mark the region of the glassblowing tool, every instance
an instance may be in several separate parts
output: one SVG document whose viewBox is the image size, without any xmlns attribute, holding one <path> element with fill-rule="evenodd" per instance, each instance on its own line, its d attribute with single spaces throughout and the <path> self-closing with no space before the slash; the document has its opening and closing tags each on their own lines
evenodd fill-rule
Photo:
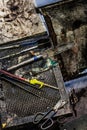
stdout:
<svg viewBox="0 0 87 130">
<path fill-rule="evenodd" d="M 30 80 L 23 78 L 21 78 L 15 75 L 3 70 L 0 70 L 0 73 L 6 75 L 10 77 L 13 77 L 15 80 L 15 78 L 21 81 L 24 81 L 28 83 L 28 84 L 35 85 L 39 85 L 40 87 L 38 88 L 43 88 L 41 87 L 46 86 L 53 89 L 58 90 L 60 89 L 56 87 L 45 83 L 40 81 L 36 79 L 32 79 Z M 35 88 L 36 88 L 36 87 L 35 86 Z"/>
<path fill-rule="evenodd" d="M 37 98 L 41 98 L 41 97 L 34 93 L 25 88 L 13 81 L 5 77 L 0 77 L 2 79 L 18 87 L 21 89 L 22 89 L 27 92 L 33 95 L 34 96 L 39 97 Z"/>
<path fill-rule="evenodd" d="M 30 41 L 26 41 L 23 43 L 15 45 L 11 45 L 3 47 L 0 47 L 0 50 L 4 50 L 17 48 L 22 47 L 29 46 L 29 47 L 33 46 L 38 45 L 39 41 L 34 41 L 28 42 Z M 44 43 L 46 44 L 50 42 L 51 41 L 47 41 L 47 42 Z M 42 44 L 43 44 L 43 43 L 42 42 Z"/>
<path fill-rule="evenodd" d="M 9 55 L 5 56 L 0 58 L 0 60 L 2 60 L 14 57 L 24 53 L 38 48 L 50 42 L 46 42 L 44 43 L 30 47 L 19 52 Z M 1 49 L 1 48 L 0 47 L 0 49 Z"/>
<path fill-rule="evenodd" d="M 12 80 L 20 82 L 26 85 L 30 85 L 28 86 L 35 88 L 33 89 L 38 89 L 41 90 L 39 88 L 35 87 L 35 85 L 30 84 L 28 80 L 27 82 L 27 79 L 20 77 L 16 75 L 10 73 L 4 70 L 0 70 L 0 76 L 3 77 L 1 76 L 6 77 L 12 79 Z"/>
<path fill-rule="evenodd" d="M 29 59 L 18 64 L 8 68 L 7 71 L 12 71 L 26 65 L 30 63 L 38 60 L 42 58 L 44 56 L 40 55 L 37 55 L 39 56 L 35 56 Z"/>
<path fill-rule="evenodd" d="M 40 81 L 36 79 L 32 79 L 30 80 L 26 80 L 31 84 L 36 85 L 40 85 L 39 89 L 40 88 L 42 88 L 44 86 L 57 90 L 58 90 L 60 89 L 56 87 L 45 83 Z"/>
</svg>

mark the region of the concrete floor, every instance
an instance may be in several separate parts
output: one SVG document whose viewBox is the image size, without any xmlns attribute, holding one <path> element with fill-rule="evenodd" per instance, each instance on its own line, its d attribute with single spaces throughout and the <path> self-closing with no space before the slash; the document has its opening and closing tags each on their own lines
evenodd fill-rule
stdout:
<svg viewBox="0 0 87 130">
<path fill-rule="evenodd" d="M 58 127 L 58 123 L 55 123 L 52 128 L 48 129 L 49 130 L 87 130 L 87 114 L 82 116 L 81 117 L 70 122 L 66 123 L 62 126 L 60 128 Z M 36 126 L 31 126 L 33 127 L 27 126 L 29 127 L 22 128 L 17 130 L 25 130 L 23 129 L 28 130 L 42 130 L 40 129 Z"/>
<path fill-rule="evenodd" d="M 87 130 L 87 114 L 82 116 L 81 117 L 70 122 L 65 124 L 61 129 L 62 130 Z"/>
</svg>

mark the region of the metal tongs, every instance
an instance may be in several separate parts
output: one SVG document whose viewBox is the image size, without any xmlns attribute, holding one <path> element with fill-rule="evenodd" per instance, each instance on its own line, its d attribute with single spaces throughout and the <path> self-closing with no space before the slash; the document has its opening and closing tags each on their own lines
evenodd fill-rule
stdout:
<svg viewBox="0 0 87 130">
<path fill-rule="evenodd" d="M 67 102 L 68 101 L 63 100 L 65 101 L 62 100 L 59 100 L 55 106 L 46 113 L 45 114 L 40 112 L 35 115 L 33 121 L 34 124 L 41 124 L 40 127 L 42 130 L 45 130 L 51 127 L 54 123 L 53 119 L 52 118 L 57 114 L 58 110 L 59 110 L 65 106 Z M 45 121 L 44 122 L 44 120 L 45 120 Z"/>
</svg>

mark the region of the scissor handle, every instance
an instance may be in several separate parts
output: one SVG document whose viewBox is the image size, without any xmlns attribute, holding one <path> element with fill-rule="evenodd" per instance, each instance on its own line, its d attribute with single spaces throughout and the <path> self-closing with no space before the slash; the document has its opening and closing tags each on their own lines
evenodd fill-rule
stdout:
<svg viewBox="0 0 87 130">
<path fill-rule="evenodd" d="M 53 118 L 48 118 L 45 122 L 41 124 L 40 128 L 43 130 L 45 130 L 51 127 L 54 123 L 55 122 L 51 119 Z"/>
<path fill-rule="evenodd" d="M 45 114 L 40 112 L 38 113 L 37 113 L 33 119 L 33 123 L 35 124 L 39 124 L 42 119 L 43 119 L 44 115 Z"/>
<path fill-rule="evenodd" d="M 57 112 L 55 110 L 51 110 L 49 111 L 51 112 L 47 113 L 52 115 L 49 115 L 48 119 L 43 123 L 42 122 L 41 129 L 44 130 L 45 130 L 51 127 L 54 123 L 53 119 L 51 118 L 54 117 L 54 116 Z M 51 114 L 52 111 L 54 113 Z"/>
<path fill-rule="evenodd" d="M 54 112 L 56 111 L 52 109 L 45 114 L 40 112 L 36 114 L 35 118 L 34 116 L 33 122 L 34 124 L 38 124 L 45 119 L 46 119 L 43 123 L 42 123 L 40 127 L 41 127 L 42 130 L 45 130 L 49 128 L 53 125 L 54 121 L 53 122 L 52 117 L 58 112 Z M 46 118 L 48 116 L 47 120 Z"/>
<path fill-rule="evenodd" d="M 33 121 L 34 124 L 37 124 L 44 120 L 46 116 L 47 118 L 48 114 L 49 116 L 51 112 L 54 112 L 54 110 L 52 109 L 50 110 L 45 114 L 41 112 L 37 113 L 34 118 Z"/>
</svg>

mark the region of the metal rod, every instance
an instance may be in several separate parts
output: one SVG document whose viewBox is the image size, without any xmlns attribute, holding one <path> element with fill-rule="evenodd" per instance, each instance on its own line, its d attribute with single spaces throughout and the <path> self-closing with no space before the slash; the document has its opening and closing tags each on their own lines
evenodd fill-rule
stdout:
<svg viewBox="0 0 87 130">
<path fill-rule="evenodd" d="M 29 93 L 33 95 L 34 96 L 39 97 L 37 98 L 42 98 L 36 94 L 35 94 L 27 89 L 18 84 L 13 81 L 8 79 L 9 78 L 1 77 L 0 78 L 18 87 L 23 90 L 24 90 Z"/>
<path fill-rule="evenodd" d="M 33 42 L 23 43 L 21 44 L 13 45 L 2 47 L 0 47 L 0 50 L 4 50 L 16 48 L 27 46 L 29 46 L 37 44 L 37 42 L 35 41 Z"/>
<path fill-rule="evenodd" d="M 8 77 L 6 78 L 11 78 L 11 79 L 21 83 L 25 85 L 27 85 L 32 88 L 37 90 L 42 91 L 42 90 L 37 87 L 35 87 L 35 85 L 30 84 L 25 78 L 21 78 L 15 75 L 3 70 L 0 70 L 1 76 Z"/>
<path fill-rule="evenodd" d="M 33 46 L 35 47 L 31 47 L 22 51 L 20 51 L 20 52 L 9 55 L 5 56 L 0 58 L 0 60 L 8 59 L 9 58 L 14 57 L 21 54 L 29 51 L 37 48 L 39 46 Z"/>
<path fill-rule="evenodd" d="M 36 61 L 44 56 L 40 55 L 37 55 L 39 56 L 35 56 L 31 58 L 28 60 L 22 62 L 18 64 L 8 68 L 7 71 L 12 71 L 26 65 L 34 61 Z"/>
<path fill-rule="evenodd" d="M 0 73 L 8 76 L 11 77 L 24 81 L 25 81 L 25 78 L 22 78 L 13 74 L 10 73 L 4 70 L 0 70 Z"/>
<path fill-rule="evenodd" d="M 1 56 L 0 60 L 2 60 L 14 57 L 24 53 L 30 51 L 30 50 L 34 50 L 35 49 L 48 43 L 50 42 L 46 42 L 39 45 L 36 45 L 28 48 L 16 53 L 2 57 Z"/>
<path fill-rule="evenodd" d="M 13 45 L 2 47 L 0 47 L 1 52 L 3 50 L 18 48 L 20 47 L 31 46 L 29 47 L 36 45 L 38 45 L 38 42 L 34 41 L 36 42 L 33 42 L 24 43 L 17 45 Z M 40 44 L 45 44 L 50 42 L 51 41 L 46 41 L 48 42 L 42 43 Z"/>
<path fill-rule="evenodd" d="M 59 88 L 51 85 L 49 84 L 44 83 L 44 85 L 50 88 L 57 90 L 59 90 Z"/>
<path fill-rule="evenodd" d="M 0 73 L 2 73 L 2 75 L 0 75 L 6 77 L 13 79 L 13 80 L 23 83 L 23 84 L 29 85 L 30 84 L 32 88 L 32 87 L 39 90 L 42 90 L 33 86 L 33 84 L 30 84 L 30 82 L 26 79 L 25 78 L 21 78 L 17 76 L 3 70 L 0 70 Z M 40 80 L 39 82 L 43 83 L 44 84 L 44 86 L 50 87 L 49 88 L 55 89 L 55 90 L 59 90 L 59 88 L 56 87 L 51 85 L 41 82 Z M 37 81 L 38 81 L 38 80 Z"/>
</svg>

